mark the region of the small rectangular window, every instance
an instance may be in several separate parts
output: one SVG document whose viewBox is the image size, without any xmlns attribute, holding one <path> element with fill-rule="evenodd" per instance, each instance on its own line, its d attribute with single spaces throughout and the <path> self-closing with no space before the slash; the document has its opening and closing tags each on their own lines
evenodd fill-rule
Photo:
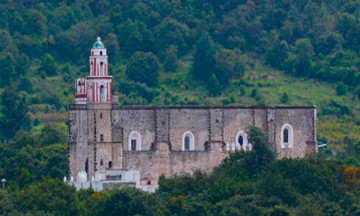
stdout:
<svg viewBox="0 0 360 216">
<path fill-rule="evenodd" d="M 101 112 L 100 114 L 100 119 L 104 118 L 103 117 L 103 114 Z"/>
<path fill-rule="evenodd" d="M 100 142 L 101 142 L 105 141 L 103 139 L 103 134 L 100 134 Z"/>
<path fill-rule="evenodd" d="M 132 139 L 131 142 L 131 150 L 136 150 L 136 139 Z"/>
</svg>

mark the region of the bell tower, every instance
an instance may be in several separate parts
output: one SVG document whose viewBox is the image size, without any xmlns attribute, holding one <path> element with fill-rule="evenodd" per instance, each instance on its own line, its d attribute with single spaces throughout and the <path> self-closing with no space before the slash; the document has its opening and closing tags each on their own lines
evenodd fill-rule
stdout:
<svg viewBox="0 0 360 216">
<path fill-rule="evenodd" d="M 112 76 L 109 76 L 108 71 L 108 60 L 107 51 L 99 36 L 96 41 L 93 45 L 89 59 L 89 68 L 90 74 L 84 79 L 79 77 L 76 81 L 76 104 L 97 103 L 112 103 L 111 86 Z"/>
<path fill-rule="evenodd" d="M 89 63 L 90 75 L 86 77 L 87 83 L 87 102 L 94 103 L 111 103 L 112 99 L 111 94 L 111 86 L 112 76 L 109 76 L 108 71 L 108 58 L 105 46 L 101 41 L 101 37 L 97 37 L 97 39 L 93 46 L 91 50 L 91 54 L 89 58 Z"/>
</svg>

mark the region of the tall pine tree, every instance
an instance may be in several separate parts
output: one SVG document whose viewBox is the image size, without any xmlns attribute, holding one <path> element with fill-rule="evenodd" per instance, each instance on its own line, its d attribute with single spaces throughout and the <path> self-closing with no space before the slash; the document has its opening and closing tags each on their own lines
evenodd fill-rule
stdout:
<svg viewBox="0 0 360 216">
<path fill-rule="evenodd" d="M 214 42 L 208 33 L 204 33 L 200 38 L 195 48 L 194 58 L 193 63 L 192 72 L 195 78 L 200 79 L 204 81 L 206 81 L 210 78 L 212 74 L 215 74 L 216 66 L 215 54 L 216 52 L 216 46 Z"/>
</svg>

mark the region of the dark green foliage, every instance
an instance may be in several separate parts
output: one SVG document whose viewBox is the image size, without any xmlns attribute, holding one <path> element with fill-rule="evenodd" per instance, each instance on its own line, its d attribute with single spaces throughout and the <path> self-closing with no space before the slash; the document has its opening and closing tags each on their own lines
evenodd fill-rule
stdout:
<svg viewBox="0 0 360 216">
<path fill-rule="evenodd" d="M 136 82 L 121 82 L 119 86 L 119 92 L 123 93 L 128 96 L 127 97 L 123 103 L 124 104 L 130 104 L 135 105 L 140 103 L 132 103 L 131 100 L 128 100 L 131 95 L 132 95 L 137 98 L 140 98 L 138 97 L 145 99 L 144 103 L 150 103 L 155 97 L 158 93 L 156 90 L 148 87 L 144 84 Z"/>
<path fill-rule="evenodd" d="M 292 215 L 291 210 L 284 206 L 276 206 L 268 210 L 265 214 L 267 216 L 290 216 Z"/>
<path fill-rule="evenodd" d="M 157 215 L 165 211 L 166 210 L 161 210 L 162 203 L 160 203 L 158 198 L 150 194 L 138 190 L 130 189 L 126 189 L 118 191 L 114 191 L 109 199 L 100 207 L 99 211 L 99 215 L 119 215 L 119 212 L 121 212 L 121 215 L 142 215 L 146 216 Z"/>
<path fill-rule="evenodd" d="M 269 167 L 269 172 L 275 175 L 278 174 L 284 176 L 291 181 L 293 187 L 297 188 L 298 191 L 302 194 L 306 194 L 315 192 L 322 193 L 327 195 L 329 199 L 336 199 L 339 194 L 339 189 L 340 189 L 338 184 L 342 177 L 340 164 L 335 161 L 329 161 L 319 156 L 314 156 L 306 159 L 307 160 L 295 159 L 285 159 L 277 161 L 270 166 Z"/>
<path fill-rule="evenodd" d="M 154 28 L 154 37 L 155 39 L 154 44 L 156 49 L 160 52 L 164 50 L 165 50 L 172 45 L 175 45 L 178 49 L 180 53 L 184 53 L 185 50 L 188 49 L 187 40 L 189 36 L 190 32 L 186 24 L 183 24 L 174 19 L 170 18 L 165 18 L 161 23 Z"/>
<path fill-rule="evenodd" d="M 343 83 L 342 82 L 340 83 L 336 86 L 336 94 L 339 96 L 345 95 L 347 91 L 347 86 Z"/>
<path fill-rule="evenodd" d="M 253 176 L 257 174 L 266 167 L 272 162 L 275 160 L 275 155 L 272 149 L 271 150 L 271 145 L 268 141 L 268 139 L 264 133 L 259 128 L 252 126 L 250 127 L 249 127 L 247 131 L 249 143 L 253 145 L 252 151 L 248 154 L 244 161 L 245 163 L 246 168 L 250 176 Z"/>
<path fill-rule="evenodd" d="M 251 92 L 250 96 L 256 100 L 256 101 L 260 102 L 262 98 L 262 97 L 261 93 L 257 90 L 259 89 L 254 88 Z"/>
<path fill-rule="evenodd" d="M 215 56 L 216 50 L 216 46 L 210 35 L 208 33 L 204 33 L 200 38 L 196 45 L 195 50 L 193 62 L 192 73 L 193 74 L 195 78 L 205 81 L 211 78 L 212 75 L 215 74 L 216 66 Z"/>
<path fill-rule="evenodd" d="M 172 72 L 176 71 L 178 67 L 178 60 L 179 62 L 177 55 L 177 48 L 174 46 L 170 46 L 166 51 L 165 55 L 164 62 L 165 71 Z"/>
<path fill-rule="evenodd" d="M 16 205 L 15 201 L 16 197 L 15 194 L 11 193 L 8 191 L 4 190 L 0 190 L 0 215 L 19 215 L 19 213 L 15 205 Z"/>
<path fill-rule="evenodd" d="M 297 192 L 293 186 L 291 185 L 291 181 L 278 174 L 269 173 L 261 179 L 257 189 L 258 189 L 260 193 L 261 193 L 267 197 L 271 197 L 273 196 L 281 200 L 282 203 L 289 205 L 295 205 L 297 202 L 298 196 Z"/>
<path fill-rule="evenodd" d="M 354 91 L 354 96 L 358 98 L 360 101 L 360 86 L 357 86 Z"/>
<path fill-rule="evenodd" d="M 30 119 L 28 112 L 28 106 L 24 95 L 20 95 L 16 90 L 14 85 L 10 83 L 10 86 L 6 86 L 1 96 L 1 101 L 2 107 L 1 111 L 3 115 L 0 120 L 1 132 L 1 137 L 6 140 L 12 138 L 18 131 L 22 129 L 27 130 L 29 129 L 31 124 Z"/>
<path fill-rule="evenodd" d="M 232 50 L 222 49 L 218 49 L 215 55 L 216 67 L 215 75 L 217 76 L 221 85 L 225 86 L 229 84 L 229 80 L 232 78 L 242 78 L 244 74 L 245 70 L 245 60 L 240 54 L 240 50 L 236 49 Z"/>
<path fill-rule="evenodd" d="M 221 86 L 216 76 L 214 75 L 216 74 L 212 74 L 208 80 L 207 83 L 207 88 L 210 94 L 210 95 L 215 96 L 219 95 L 221 92 L 222 87 Z"/>
<path fill-rule="evenodd" d="M 130 59 L 127 65 L 126 72 L 127 77 L 131 80 L 138 82 L 143 83 L 150 87 L 155 87 L 159 85 L 159 78 L 160 64 L 158 59 L 157 56 L 150 52 L 146 53 L 142 52 L 136 52 Z"/>
<path fill-rule="evenodd" d="M 58 69 L 54 58 L 49 54 L 46 54 L 42 57 L 41 62 L 41 70 L 45 72 L 47 76 L 52 76 L 57 74 Z"/>
<path fill-rule="evenodd" d="M 55 215 L 72 215 L 76 214 L 77 210 L 76 203 L 76 194 L 75 188 L 67 185 L 61 181 L 56 179 L 52 179 L 44 178 L 42 181 L 32 185 L 24 190 L 20 191 L 19 197 L 19 201 L 20 209 L 25 209 L 29 212 L 36 211 L 42 211 L 52 213 Z"/>
<path fill-rule="evenodd" d="M 16 79 L 15 66 L 15 62 L 14 58 L 11 54 L 7 54 L 6 56 L 1 58 L 0 61 L 0 69 L 1 67 L 0 73 L 1 77 L 0 82 L 0 86 L 3 87 L 4 87 L 11 84 L 9 83 L 15 79 Z"/>
<path fill-rule="evenodd" d="M 121 49 L 124 50 L 130 57 L 134 52 L 139 51 L 149 51 L 150 49 L 150 34 L 151 34 L 147 27 L 143 22 L 139 21 L 134 21 L 130 19 L 129 18 L 126 22 L 122 22 L 117 28 L 117 34 L 119 38 L 119 41 Z"/>
<path fill-rule="evenodd" d="M 284 92 L 281 97 L 280 100 L 281 103 L 286 104 L 289 102 L 289 97 L 287 93 L 285 92 Z"/>
<path fill-rule="evenodd" d="M 271 65 L 277 68 L 282 69 L 285 61 L 288 57 L 288 51 L 289 53 L 287 41 L 282 40 L 284 41 L 276 41 L 273 45 L 266 53 L 266 62 Z"/>
<path fill-rule="evenodd" d="M 294 68 L 295 70 L 295 74 L 301 76 L 310 76 L 311 74 L 312 59 L 314 54 L 313 48 L 311 43 L 310 40 L 306 39 L 300 39 L 296 41 L 295 50 L 296 56 Z"/>
<path fill-rule="evenodd" d="M 41 131 L 40 136 L 40 141 L 42 145 L 57 144 L 62 143 L 66 143 L 67 139 L 66 134 L 60 127 L 55 124 L 47 123 L 49 124 L 45 124 Z"/>
<path fill-rule="evenodd" d="M 257 127 L 248 128 L 249 142 L 253 144 L 253 152 L 233 152 L 214 172 L 207 174 L 195 170 L 192 176 L 188 175 L 174 176 L 170 178 L 160 177 L 158 191 L 152 194 L 129 188 L 118 190 L 99 192 L 89 190 L 76 192 L 74 188 L 64 184 L 59 180 L 44 178 L 39 182 L 33 182 L 35 169 L 44 169 L 35 162 L 33 156 L 41 153 L 30 153 L 35 150 L 29 146 L 15 145 L 23 151 L 15 160 L 6 159 L 0 162 L 7 168 L 9 163 L 15 164 L 19 167 L 19 172 L 11 171 L 16 174 L 15 184 L 23 189 L 10 188 L 13 179 L 8 179 L 8 189 L 4 192 L 0 191 L 0 212 L 12 213 L 16 215 L 20 215 L 25 213 L 39 215 L 118 215 L 120 211 L 122 215 L 285 215 L 356 215 L 358 211 L 357 203 L 359 202 L 360 188 L 359 178 L 355 177 L 351 181 L 347 180 L 349 167 L 344 166 L 340 161 L 330 160 L 319 155 L 310 156 L 305 158 L 275 160 L 266 137 Z M 10 148 L 6 145 L 0 145 L 0 161 L 4 155 L 9 155 Z M 37 143 L 36 139 L 29 139 L 28 134 L 23 133 L 14 139 L 16 143 L 21 139 Z M 56 158 L 50 154 L 49 148 L 58 145 L 50 145 L 44 148 L 52 158 Z M 59 161 L 55 161 L 48 166 L 59 168 Z M 6 176 L 2 172 L 0 167 L 0 176 Z M 262 169 L 255 168 L 254 163 Z"/>
</svg>

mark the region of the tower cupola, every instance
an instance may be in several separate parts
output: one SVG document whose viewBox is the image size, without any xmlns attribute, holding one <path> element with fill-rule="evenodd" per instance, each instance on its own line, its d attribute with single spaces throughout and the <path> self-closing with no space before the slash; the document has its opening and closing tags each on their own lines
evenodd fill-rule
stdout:
<svg viewBox="0 0 360 216">
<path fill-rule="evenodd" d="M 93 46 L 93 48 L 104 48 L 104 44 L 101 42 L 101 38 L 99 37 L 97 37 L 97 39 Z"/>
<path fill-rule="evenodd" d="M 86 77 L 85 80 L 79 79 L 76 80 L 77 94 L 77 104 L 90 102 L 91 103 L 112 103 L 111 86 L 112 76 L 109 76 L 108 71 L 108 60 L 107 51 L 100 37 L 97 37 L 96 41 L 93 45 L 89 59 L 89 76 Z"/>
</svg>

